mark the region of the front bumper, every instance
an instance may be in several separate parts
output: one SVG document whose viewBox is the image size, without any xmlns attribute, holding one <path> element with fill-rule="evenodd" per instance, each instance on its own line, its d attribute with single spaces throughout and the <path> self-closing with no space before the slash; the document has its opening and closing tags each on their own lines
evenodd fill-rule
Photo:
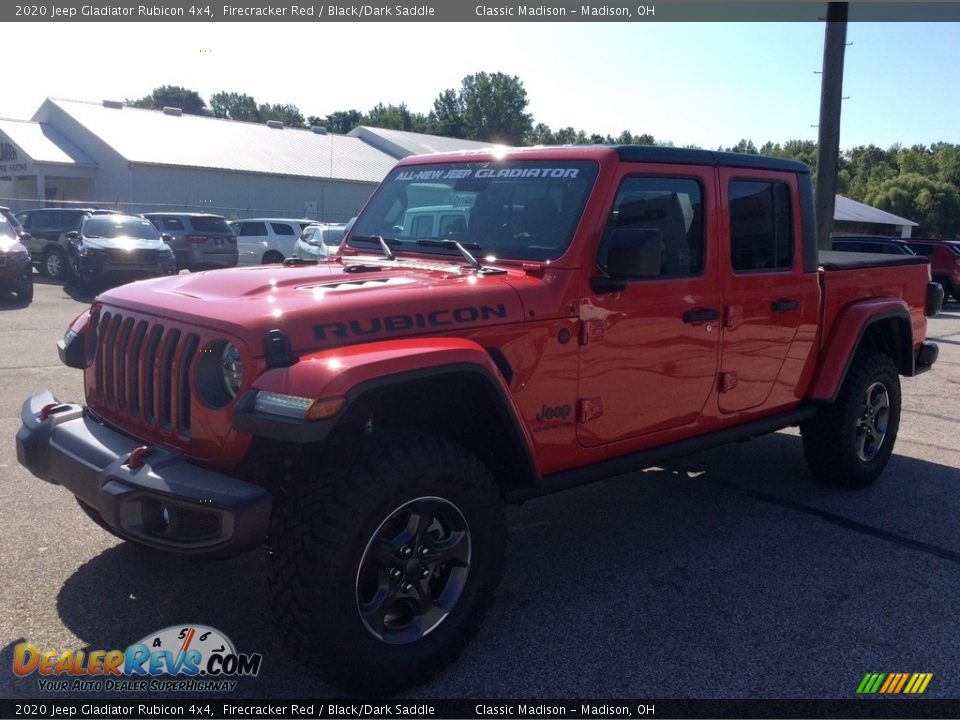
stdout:
<svg viewBox="0 0 960 720">
<path fill-rule="evenodd" d="M 82 280 L 93 281 L 112 276 L 131 276 L 148 277 L 175 274 L 178 270 L 175 256 L 170 253 L 165 253 L 147 261 L 132 262 L 118 262 L 115 255 L 100 251 L 90 251 L 76 257 L 76 270 Z"/>
<path fill-rule="evenodd" d="M 0 289 L 5 290 L 16 290 L 24 287 L 32 283 L 32 266 L 29 256 L 23 257 L 10 256 L 0 253 Z"/>
<path fill-rule="evenodd" d="M 227 557 L 260 547 L 266 539 L 271 511 L 271 496 L 262 487 L 191 464 L 176 449 L 153 445 L 143 457 L 141 466 L 131 468 L 131 454 L 144 444 L 97 421 L 80 405 L 58 403 L 48 390 L 27 398 L 21 410 L 22 426 L 16 436 L 18 461 L 41 480 L 64 486 L 85 503 L 95 509 L 116 533 L 144 545 L 176 553 L 209 557 Z M 47 418 L 41 417 L 46 406 Z"/>
</svg>

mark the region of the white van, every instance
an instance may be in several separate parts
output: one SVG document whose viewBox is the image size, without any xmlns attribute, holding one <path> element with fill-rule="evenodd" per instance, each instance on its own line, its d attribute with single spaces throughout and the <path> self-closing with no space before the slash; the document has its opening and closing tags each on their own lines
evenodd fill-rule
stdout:
<svg viewBox="0 0 960 720">
<path fill-rule="evenodd" d="M 443 205 L 410 208 L 404 215 L 402 231 L 397 237 L 404 238 L 428 239 L 455 236 L 466 231 L 469 222 L 470 208 L 466 206 Z"/>
<path fill-rule="evenodd" d="M 233 221 L 229 224 L 237 235 L 238 265 L 249 265 L 279 263 L 292 256 L 295 242 L 307 226 L 317 221 L 306 219 L 272 218 L 250 218 Z"/>
</svg>

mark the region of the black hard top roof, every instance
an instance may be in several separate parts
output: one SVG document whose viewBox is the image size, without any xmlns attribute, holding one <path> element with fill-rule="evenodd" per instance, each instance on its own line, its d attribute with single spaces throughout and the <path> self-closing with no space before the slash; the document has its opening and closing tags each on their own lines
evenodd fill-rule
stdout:
<svg viewBox="0 0 960 720">
<path fill-rule="evenodd" d="M 766 156 L 695 149 L 685 149 L 640 145 L 620 145 L 613 147 L 622 162 L 642 162 L 672 164 L 692 164 L 775 170 L 809 174 L 809 166 L 798 161 Z"/>
</svg>

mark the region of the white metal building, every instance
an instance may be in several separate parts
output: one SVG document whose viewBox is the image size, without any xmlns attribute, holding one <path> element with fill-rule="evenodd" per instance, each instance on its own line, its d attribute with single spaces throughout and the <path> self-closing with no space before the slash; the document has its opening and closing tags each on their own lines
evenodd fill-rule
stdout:
<svg viewBox="0 0 960 720">
<path fill-rule="evenodd" d="M 108 101 L 100 103 L 48 98 L 29 121 L 0 120 L 0 202 L 19 209 L 48 204 L 83 204 L 141 212 L 176 209 L 219 213 L 231 218 L 259 215 L 313 218 L 341 222 L 354 215 L 395 162 L 395 157 L 354 136 L 329 134 L 319 127 L 310 130 L 286 128 L 278 123 L 247 123 L 182 114 L 178 109 L 143 110 Z"/>
<path fill-rule="evenodd" d="M 837 194 L 834 215 L 834 232 L 838 234 L 872 234 L 910 238 L 913 228 L 919 224 L 912 221 Z"/>
</svg>

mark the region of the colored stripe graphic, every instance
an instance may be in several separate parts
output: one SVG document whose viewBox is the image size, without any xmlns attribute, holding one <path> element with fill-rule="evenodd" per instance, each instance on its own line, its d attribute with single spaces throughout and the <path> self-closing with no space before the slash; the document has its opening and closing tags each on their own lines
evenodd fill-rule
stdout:
<svg viewBox="0 0 960 720">
<path fill-rule="evenodd" d="M 866 673 L 856 690 L 856 694 L 923 694 L 933 677 L 933 673 Z"/>
<path fill-rule="evenodd" d="M 867 673 L 861 683 L 857 690 L 857 694 L 871 694 L 876 693 L 879 688 L 882 681 L 886 678 L 886 674 L 882 673 Z"/>
<path fill-rule="evenodd" d="M 904 692 L 912 694 L 920 694 L 924 692 L 932 677 L 932 673 L 919 673 L 913 675 Z"/>
</svg>

